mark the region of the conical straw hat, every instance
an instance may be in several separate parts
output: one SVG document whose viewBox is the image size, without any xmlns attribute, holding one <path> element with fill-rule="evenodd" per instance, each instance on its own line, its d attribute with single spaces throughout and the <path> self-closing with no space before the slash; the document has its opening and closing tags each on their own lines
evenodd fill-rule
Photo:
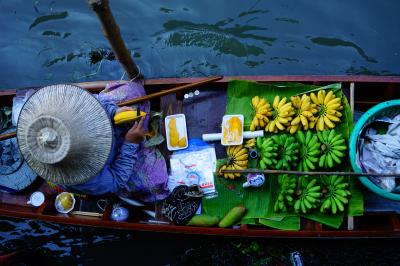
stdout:
<svg viewBox="0 0 400 266">
<path fill-rule="evenodd" d="M 17 127 L 17 137 L 20 150 L 28 164 L 38 175 L 51 182 L 70 185 L 83 183 L 100 172 L 107 161 L 110 154 L 112 143 L 112 126 L 105 110 L 95 97 L 83 89 L 73 85 L 51 85 L 43 88 L 34 93 L 24 104 L 19 117 Z"/>
</svg>

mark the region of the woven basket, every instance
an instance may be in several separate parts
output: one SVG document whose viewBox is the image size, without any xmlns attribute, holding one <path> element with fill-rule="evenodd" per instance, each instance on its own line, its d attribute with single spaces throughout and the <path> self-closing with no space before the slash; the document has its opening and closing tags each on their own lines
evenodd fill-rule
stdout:
<svg viewBox="0 0 400 266">
<path fill-rule="evenodd" d="M 368 124 L 372 122 L 376 119 L 383 116 L 392 117 L 400 114 L 400 100 L 392 100 L 390 101 L 384 102 L 377 105 L 368 110 L 358 121 L 355 126 L 351 134 L 349 146 L 350 158 L 351 163 L 352 167 L 355 172 L 363 172 L 357 164 L 357 149 L 359 140 L 359 136 L 358 136 L 364 125 Z M 391 200 L 400 201 L 400 194 L 388 192 L 376 185 L 366 176 L 360 176 L 359 179 L 363 185 L 373 192 L 383 197 Z"/>
</svg>

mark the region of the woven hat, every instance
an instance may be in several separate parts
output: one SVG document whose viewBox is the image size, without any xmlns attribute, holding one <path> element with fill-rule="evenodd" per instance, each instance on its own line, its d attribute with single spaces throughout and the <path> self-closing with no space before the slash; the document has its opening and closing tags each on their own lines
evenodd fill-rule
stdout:
<svg viewBox="0 0 400 266">
<path fill-rule="evenodd" d="M 97 99 L 88 92 L 81 88 L 73 85 L 62 85 L 49 86 L 42 88 L 36 92 L 27 100 L 22 109 L 17 123 L 17 137 L 20 151 L 31 168 L 39 175 L 49 181 L 60 184 L 70 185 L 84 183 L 92 177 L 99 173 L 107 161 L 111 151 L 113 133 L 111 123 L 105 110 Z"/>
</svg>

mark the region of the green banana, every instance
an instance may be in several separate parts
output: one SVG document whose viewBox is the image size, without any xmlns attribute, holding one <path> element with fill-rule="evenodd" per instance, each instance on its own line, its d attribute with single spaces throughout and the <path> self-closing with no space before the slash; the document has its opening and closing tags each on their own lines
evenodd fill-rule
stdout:
<svg viewBox="0 0 400 266">
<path fill-rule="evenodd" d="M 269 144 L 277 148 L 275 154 L 276 154 L 275 158 L 277 162 L 271 165 L 272 168 L 279 169 L 283 169 L 290 170 L 297 165 L 299 153 L 299 145 L 294 137 L 286 134 L 281 134 L 279 135 L 275 135 L 270 138 L 273 144 Z"/>
<path fill-rule="evenodd" d="M 259 153 L 260 157 L 259 165 L 262 170 L 274 168 L 274 165 L 276 165 L 278 161 L 276 159 L 278 155 L 277 151 L 278 149 L 278 145 L 274 143 L 272 139 L 270 138 L 264 138 L 258 137 L 256 141 L 256 146 Z"/>
<path fill-rule="evenodd" d="M 343 138 L 342 134 L 338 134 L 334 129 L 331 130 L 317 131 L 317 136 L 321 144 L 320 148 L 321 154 L 318 165 L 322 168 L 331 168 L 335 166 L 341 164 L 341 159 L 346 155 L 342 151 L 346 150 L 347 148 L 345 143 L 345 139 Z"/>
<path fill-rule="evenodd" d="M 279 189 L 276 200 L 274 206 L 274 211 L 277 212 L 287 212 L 293 205 L 294 199 L 294 195 L 297 182 L 297 178 L 286 174 L 281 174 L 283 175 L 278 175 L 278 181 Z"/>
<path fill-rule="evenodd" d="M 305 133 L 302 131 L 297 131 L 296 136 L 299 143 L 299 151 L 300 149 L 298 169 L 300 171 L 306 171 L 315 170 L 316 166 L 317 165 L 313 164 L 318 162 L 318 156 L 320 152 L 320 143 L 316 134 L 312 133 L 310 130 Z"/>
<path fill-rule="evenodd" d="M 298 196 L 299 196 L 294 205 L 294 209 L 297 213 L 301 212 L 305 214 L 309 212 L 313 209 L 319 204 L 322 193 L 320 193 L 321 187 L 321 186 L 317 184 L 317 179 L 313 179 L 309 182 L 300 184 L 302 185 L 303 189 Z"/>
<path fill-rule="evenodd" d="M 343 212 L 345 208 L 345 204 L 348 204 L 348 199 L 347 197 L 351 195 L 350 191 L 346 190 L 349 185 L 346 179 L 342 176 L 333 175 L 333 176 L 326 177 L 322 178 L 323 182 L 327 189 L 326 197 L 323 200 L 319 211 L 323 213 L 330 210 L 331 213 L 336 214 L 339 210 L 339 212 Z"/>
</svg>

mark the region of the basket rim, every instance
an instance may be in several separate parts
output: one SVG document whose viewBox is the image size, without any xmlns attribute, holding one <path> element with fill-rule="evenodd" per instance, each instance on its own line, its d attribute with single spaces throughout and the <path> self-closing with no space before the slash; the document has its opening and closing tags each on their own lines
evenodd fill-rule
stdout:
<svg viewBox="0 0 400 266">
<path fill-rule="evenodd" d="M 396 100 L 392 100 L 381 103 L 374 106 L 362 115 L 355 125 L 351 134 L 349 144 L 349 150 L 350 160 L 352 167 L 355 172 L 363 172 L 356 163 L 356 157 L 357 153 L 356 148 L 358 141 L 358 135 L 365 123 L 374 115 L 383 110 L 396 106 L 400 106 L 400 99 Z M 381 188 L 376 185 L 366 176 L 360 176 L 359 179 L 363 185 L 373 192 L 387 199 L 398 201 L 400 201 L 400 194 L 389 192 Z"/>
</svg>

